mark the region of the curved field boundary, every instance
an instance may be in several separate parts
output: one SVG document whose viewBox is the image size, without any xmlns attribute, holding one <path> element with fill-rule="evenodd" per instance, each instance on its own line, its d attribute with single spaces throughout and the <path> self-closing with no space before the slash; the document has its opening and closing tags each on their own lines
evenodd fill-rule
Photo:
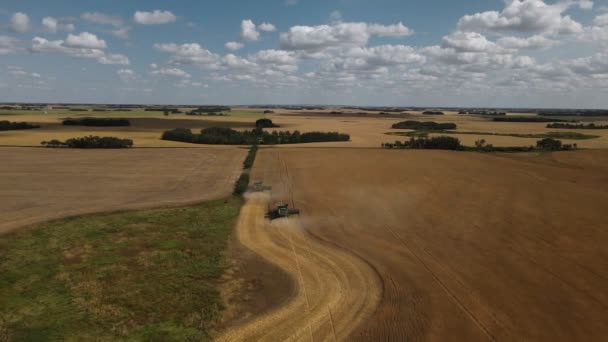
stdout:
<svg viewBox="0 0 608 342">
<path fill-rule="evenodd" d="M 263 218 L 269 198 L 263 194 L 254 194 L 249 196 L 241 211 L 237 229 L 237 236 L 241 243 L 288 273 L 294 280 L 296 287 L 294 297 L 283 306 L 228 331 L 217 339 L 221 341 L 263 341 L 336 340 L 344 339 L 358 327 L 360 323 L 372 314 L 380 301 L 381 293 L 379 281 L 376 274 L 367 264 L 350 254 L 323 244 L 311 238 L 301 226 L 298 220 L 291 218 L 277 220 L 270 223 Z"/>
</svg>

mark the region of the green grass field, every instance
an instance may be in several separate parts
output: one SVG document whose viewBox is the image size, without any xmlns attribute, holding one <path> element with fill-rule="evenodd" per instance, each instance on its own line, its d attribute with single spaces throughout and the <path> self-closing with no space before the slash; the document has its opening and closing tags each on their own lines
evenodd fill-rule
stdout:
<svg viewBox="0 0 608 342">
<path fill-rule="evenodd" d="M 209 338 L 209 330 L 223 307 L 216 281 L 224 269 L 222 254 L 238 214 L 242 200 L 238 197 L 231 197 L 224 200 L 213 201 L 189 207 L 82 216 L 50 222 L 2 237 L 0 243 L 0 340 L 19 341 L 80 340 L 147 340 L 168 341 L 205 340 Z"/>
<path fill-rule="evenodd" d="M 481 132 L 465 132 L 459 131 L 437 130 L 415 130 L 417 131 L 403 132 L 388 132 L 384 134 L 390 135 L 412 137 L 425 137 L 432 133 L 437 134 L 447 134 L 445 135 L 456 134 L 481 135 L 488 136 L 505 136 L 521 138 L 531 138 L 542 139 L 547 138 L 581 140 L 598 138 L 601 136 L 572 132 L 551 132 L 536 134 L 511 134 L 503 133 Z"/>
</svg>

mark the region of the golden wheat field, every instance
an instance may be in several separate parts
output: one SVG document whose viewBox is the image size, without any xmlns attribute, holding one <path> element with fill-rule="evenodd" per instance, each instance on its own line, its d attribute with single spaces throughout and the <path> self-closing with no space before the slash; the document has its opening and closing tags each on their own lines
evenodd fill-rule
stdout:
<svg viewBox="0 0 608 342">
<path fill-rule="evenodd" d="M 606 318 L 608 301 L 607 256 L 604 246 L 608 240 L 603 212 L 608 199 L 608 153 L 604 151 L 584 151 L 536 155 L 486 155 L 473 153 L 326 148 L 300 149 L 262 149 L 252 175 L 272 186 L 272 194 L 252 196 L 243 211 L 237 230 L 241 241 L 292 276 L 298 284 L 291 300 L 266 314 L 229 329 L 223 340 L 456 340 L 544 340 L 548 341 L 601 340 L 608 332 Z M 303 211 L 299 218 L 289 218 L 280 224 L 263 222 L 264 204 L 283 199 Z"/>
</svg>

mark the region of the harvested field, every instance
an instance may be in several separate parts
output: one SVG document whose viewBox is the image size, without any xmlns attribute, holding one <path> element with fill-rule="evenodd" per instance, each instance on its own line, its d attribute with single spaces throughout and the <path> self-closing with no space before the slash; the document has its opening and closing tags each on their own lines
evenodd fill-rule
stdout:
<svg viewBox="0 0 608 342">
<path fill-rule="evenodd" d="M 234 182 L 240 173 L 246 150 L 237 148 L 155 149 L 105 150 L 82 150 L 27 148 L 6 148 L 0 148 L 1 161 L 0 169 L 0 215 L 3 219 L 0 223 L 0 234 L 21 226 L 67 216 L 87 213 L 184 204 L 225 197 L 231 193 Z"/>
<path fill-rule="evenodd" d="M 380 299 L 380 291 L 379 280 L 372 268 L 359 258 L 332 245 L 311 238 L 295 219 L 276 220 L 271 223 L 263 218 L 269 199 L 262 194 L 251 194 L 242 210 L 237 228 L 238 239 L 245 246 L 288 273 L 295 281 L 295 289 L 290 300 L 279 307 L 260 316 L 256 316 L 242 324 L 227 330 L 225 334 L 219 337 L 218 341 L 273 341 L 298 340 L 343 340 L 371 315 L 376 308 Z M 288 184 L 276 184 L 285 188 Z"/>
<path fill-rule="evenodd" d="M 371 293 L 382 293 L 378 307 L 363 319 L 350 319 L 354 324 L 343 332 L 358 340 L 544 340 L 549 341 L 600 340 L 608 335 L 608 254 L 605 249 L 608 239 L 604 212 L 608 197 L 608 152 L 599 150 L 540 154 L 501 155 L 438 151 L 414 151 L 351 149 L 280 148 L 260 150 L 252 176 L 273 186 L 273 197 L 293 201 L 302 212 L 301 218 L 265 226 L 261 218 L 265 205 L 251 200 L 241 214 L 239 232 L 250 248 L 287 271 L 301 284 L 343 288 L 342 296 L 366 297 Z M 305 329 L 309 323 L 319 340 L 332 337 L 321 333 L 319 313 L 306 309 L 301 288 L 289 303 L 232 332 L 245 331 L 249 334 L 228 336 L 278 337 L 310 340 Z M 348 274 L 373 269 L 380 281 L 363 288 L 333 274 L 331 264 L 341 261 L 331 253 L 339 253 L 342 259 L 351 260 Z M 325 266 L 318 262 L 301 274 L 297 274 L 297 260 L 304 262 L 317 259 L 331 262 Z M 319 303 L 332 303 L 331 291 L 323 290 L 312 294 L 314 299 L 330 296 Z M 308 246 L 320 246 L 306 259 Z"/>
<path fill-rule="evenodd" d="M 32 113 L 10 116 L 10 120 L 31 122 L 41 125 L 40 129 L 33 130 L 0 132 L 0 146 L 38 146 L 42 140 L 56 139 L 65 140 L 76 136 L 93 135 L 115 136 L 134 140 L 135 147 L 193 147 L 192 144 L 160 140 L 163 131 L 175 128 L 189 128 L 196 130 L 213 126 L 231 127 L 237 129 L 252 129 L 256 119 L 262 117 L 259 109 L 240 108 L 227 116 L 188 116 L 184 114 L 175 114 L 165 117 L 159 112 L 115 112 L 89 112 L 81 115 L 77 113 L 56 111 L 51 114 L 36 114 Z M 459 115 L 453 112 L 448 112 L 442 116 L 430 116 L 415 112 L 400 114 L 381 115 L 377 112 L 366 112 L 337 109 L 344 113 L 337 115 L 331 114 L 331 110 L 321 111 L 296 111 L 277 109 L 274 114 L 263 115 L 282 127 L 275 130 L 324 131 L 335 131 L 350 134 L 351 142 L 337 142 L 306 144 L 297 147 L 378 147 L 385 142 L 393 142 L 398 138 L 385 135 L 388 131 L 405 132 L 407 130 L 391 130 L 391 125 L 404 120 L 413 120 L 457 123 L 459 131 L 505 134 L 541 134 L 560 129 L 547 129 L 545 123 L 497 122 L 474 115 Z M 77 126 L 65 127 L 61 125 L 61 120 L 69 116 L 74 117 L 94 116 L 99 117 L 121 117 L 128 118 L 132 125 L 128 127 L 85 127 Z M 499 146 L 526 146 L 535 145 L 537 138 L 521 138 L 497 135 L 454 134 L 464 145 L 473 146 L 476 140 L 485 139 L 487 143 Z M 578 129 L 565 131 L 601 136 L 595 139 L 582 140 L 562 139 L 565 144 L 577 143 L 580 148 L 608 148 L 608 130 L 591 130 Z M 597 120 L 596 124 L 605 124 L 606 121 Z"/>
</svg>

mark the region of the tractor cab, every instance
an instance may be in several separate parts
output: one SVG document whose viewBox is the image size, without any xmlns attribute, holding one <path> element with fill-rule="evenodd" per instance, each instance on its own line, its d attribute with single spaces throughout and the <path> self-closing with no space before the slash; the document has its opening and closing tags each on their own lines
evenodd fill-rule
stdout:
<svg viewBox="0 0 608 342">
<path fill-rule="evenodd" d="M 265 216 L 267 218 L 271 220 L 288 217 L 294 215 L 296 215 L 300 213 L 299 209 L 291 208 L 290 208 L 288 204 L 283 202 L 279 202 L 275 204 L 274 208 L 270 208 Z"/>
</svg>

